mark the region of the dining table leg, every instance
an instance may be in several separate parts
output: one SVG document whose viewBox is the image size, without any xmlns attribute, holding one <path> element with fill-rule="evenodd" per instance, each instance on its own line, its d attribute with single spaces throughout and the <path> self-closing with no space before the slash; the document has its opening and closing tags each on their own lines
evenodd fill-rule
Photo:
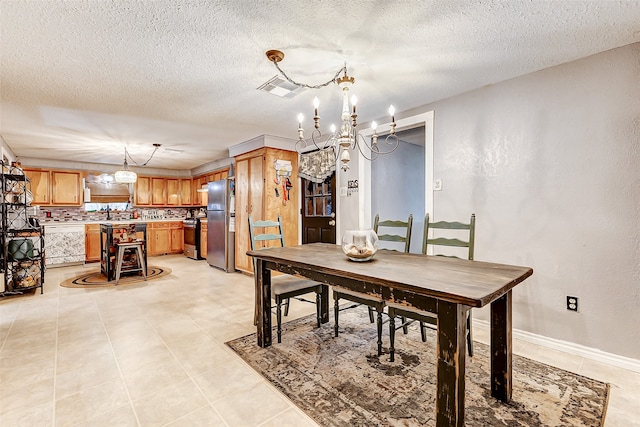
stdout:
<svg viewBox="0 0 640 427">
<path fill-rule="evenodd" d="M 259 347 L 269 347 L 272 343 L 271 307 L 271 271 L 265 268 L 264 261 L 258 258 L 255 263 L 256 308 L 257 308 L 257 338 Z"/>
<path fill-rule="evenodd" d="M 491 395 L 496 398 L 506 403 L 511 400 L 512 392 L 512 292 L 508 291 L 506 294 L 491 303 L 490 308 L 491 341 L 490 345 L 491 355 Z"/>
<path fill-rule="evenodd" d="M 437 342 L 437 383 L 436 406 L 436 427 L 464 427 L 465 387 L 465 357 L 466 311 L 465 306 L 459 304 L 443 301 L 438 301 Z"/>
</svg>

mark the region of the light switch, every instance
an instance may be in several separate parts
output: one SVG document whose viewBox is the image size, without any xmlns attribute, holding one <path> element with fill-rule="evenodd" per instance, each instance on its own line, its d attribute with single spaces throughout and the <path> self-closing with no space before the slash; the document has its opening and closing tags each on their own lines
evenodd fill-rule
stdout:
<svg viewBox="0 0 640 427">
<path fill-rule="evenodd" d="M 443 180 L 441 179 L 435 179 L 434 184 L 434 191 L 442 191 L 443 184 Z"/>
<path fill-rule="evenodd" d="M 346 197 L 347 195 L 347 187 L 340 187 L 340 196 Z"/>
</svg>

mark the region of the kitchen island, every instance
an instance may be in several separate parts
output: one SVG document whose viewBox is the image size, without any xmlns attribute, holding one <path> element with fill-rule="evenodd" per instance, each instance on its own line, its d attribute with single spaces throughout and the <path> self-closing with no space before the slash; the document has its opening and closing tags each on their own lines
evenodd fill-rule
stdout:
<svg viewBox="0 0 640 427">
<path fill-rule="evenodd" d="M 100 223 L 100 253 L 101 271 L 109 281 L 115 280 L 116 268 L 116 244 L 126 242 L 143 241 L 143 247 L 144 265 L 147 266 L 147 223 L 137 222 L 126 223 L 119 223 L 121 224 L 105 223 Z M 126 254 L 124 264 L 138 262 L 132 258 L 135 254 Z"/>
</svg>

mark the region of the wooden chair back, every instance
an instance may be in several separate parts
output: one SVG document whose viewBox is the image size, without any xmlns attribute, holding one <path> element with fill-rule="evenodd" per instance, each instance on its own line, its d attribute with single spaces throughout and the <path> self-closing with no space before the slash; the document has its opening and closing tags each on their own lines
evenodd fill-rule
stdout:
<svg viewBox="0 0 640 427">
<path fill-rule="evenodd" d="M 427 213 L 425 217 L 425 221 L 423 241 L 422 253 L 427 254 L 427 245 L 439 246 L 468 248 L 467 259 L 474 260 L 475 217 L 472 213 L 469 223 L 464 223 L 453 221 L 446 221 L 430 222 L 429 214 Z M 469 233 L 464 233 L 463 240 L 456 237 L 437 237 L 429 238 L 429 230 L 465 230 Z M 460 258 L 460 257 L 452 255 L 436 254 L 436 255 Z M 451 235 L 454 235 L 454 231 Z"/>
<path fill-rule="evenodd" d="M 279 241 L 281 246 L 284 247 L 285 243 L 282 222 L 280 214 L 277 221 L 264 220 L 252 221 L 251 215 L 248 216 L 250 237 L 250 244 L 251 250 L 257 250 L 272 246 L 267 242 L 272 242 Z M 271 228 L 275 228 L 277 232 L 267 232 Z M 265 242 L 260 246 L 258 242 Z"/>
<path fill-rule="evenodd" d="M 409 215 L 407 221 L 395 220 L 379 220 L 379 214 L 376 214 L 373 230 L 378 236 L 379 241 L 395 242 L 404 243 L 404 252 L 408 253 L 410 247 L 412 224 L 413 218 L 412 214 Z M 380 234 L 380 227 L 389 228 L 394 229 L 386 232 L 390 233 L 392 232 L 395 234 Z"/>
</svg>

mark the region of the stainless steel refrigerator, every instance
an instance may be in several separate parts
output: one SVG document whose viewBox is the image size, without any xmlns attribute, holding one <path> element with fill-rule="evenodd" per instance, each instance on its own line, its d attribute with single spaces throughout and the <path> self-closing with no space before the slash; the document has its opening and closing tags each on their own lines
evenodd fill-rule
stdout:
<svg viewBox="0 0 640 427">
<path fill-rule="evenodd" d="M 208 229 L 207 239 L 207 260 L 208 264 L 214 267 L 219 268 L 227 272 L 231 272 L 235 271 L 235 219 L 234 180 L 223 179 L 208 183 L 207 225 Z"/>
</svg>

